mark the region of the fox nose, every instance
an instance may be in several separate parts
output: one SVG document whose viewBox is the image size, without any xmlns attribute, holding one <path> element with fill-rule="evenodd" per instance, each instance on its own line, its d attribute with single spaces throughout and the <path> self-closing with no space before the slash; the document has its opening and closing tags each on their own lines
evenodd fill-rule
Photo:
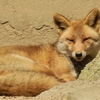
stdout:
<svg viewBox="0 0 100 100">
<path fill-rule="evenodd" d="M 82 52 L 76 52 L 75 56 L 76 54 L 76 58 L 77 56 L 78 58 L 82 57 Z"/>
</svg>

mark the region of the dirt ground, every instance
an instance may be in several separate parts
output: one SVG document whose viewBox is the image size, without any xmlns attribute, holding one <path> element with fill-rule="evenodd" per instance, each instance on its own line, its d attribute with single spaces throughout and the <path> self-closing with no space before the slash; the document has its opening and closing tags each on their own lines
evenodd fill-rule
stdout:
<svg viewBox="0 0 100 100">
<path fill-rule="evenodd" d="M 96 8 L 100 9 L 100 1 L 98 0 L 48 0 L 50 1 L 44 0 L 1 0 L 0 3 L 0 46 L 15 45 L 36 45 L 48 43 L 53 43 L 57 40 L 58 36 L 55 31 L 53 23 L 53 14 L 55 13 L 59 13 L 65 16 L 69 19 L 72 20 L 77 19 L 84 18 L 91 9 Z M 0 100 L 100 100 L 100 53 L 98 53 L 97 57 L 90 63 L 86 66 L 77 80 L 73 82 L 70 82 L 62 84 L 42 93 L 36 97 L 22 97 L 24 96 L 18 97 L 12 97 L 2 96 L 1 95 Z"/>
</svg>

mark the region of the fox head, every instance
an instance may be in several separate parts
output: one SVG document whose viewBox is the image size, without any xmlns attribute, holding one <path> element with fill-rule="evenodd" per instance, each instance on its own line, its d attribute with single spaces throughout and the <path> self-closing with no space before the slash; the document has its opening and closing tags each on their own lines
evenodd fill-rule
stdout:
<svg viewBox="0 0 100 100">
<path fill-rule="evenodd" d="M 58 13 L 54 14 L 53 19 L 54 17 L 54 22 L 56 29 L 56 30 L 59 35 L 60 36 L 58 40 L 57 45 L 58 50 L 62 53 L 66 53 L 68 56 L 72 57 L 77 61 L 81 61 L 88 55 L 92 56 L 96 56 L 97 53 L 99 49 L 100 43 L 99 44 L 100 40 L 100 35 L 99 31 L 100 25 L 100 14 L 99 10 L 95 8 L 91 11 L 90 12 L 83 20 L 70 21 L 65 17 L 59 14 Z"/>
</svg>

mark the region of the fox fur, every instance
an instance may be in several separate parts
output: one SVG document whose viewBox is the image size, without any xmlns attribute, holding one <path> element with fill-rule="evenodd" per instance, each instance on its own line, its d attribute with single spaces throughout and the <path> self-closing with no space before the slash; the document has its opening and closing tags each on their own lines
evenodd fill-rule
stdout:
<svg viewBox="0 0 100 100">
<path fill-rule="evenodd" d="M 100 14 L 99 10 L 95 8 L 95 9 L 91 10 L 87 16 L 82 20 L 71 21 L 69 20 L 65 17 L 57 13 L 53 16 L 55 27 L 59 37 L 56 43 L 51 45 L 52 44 L 48 44 L 37 46 L 17 46 L 1 47 L 0 50 L 0 95 L 15 96 L 22 96 L 20 95 L 27 96 L 35 96 L 46 90 L 50 89 L 54 86 L 64 83 L 64 82 L 73 81 L 78 78 L 79 74 L 80 74 L 82 69 L 84 68 L 86 64 L 93 60 L 97 54 L 100 48 L 100 35 L 99 31 L 100 25 Z"/>
</svg>

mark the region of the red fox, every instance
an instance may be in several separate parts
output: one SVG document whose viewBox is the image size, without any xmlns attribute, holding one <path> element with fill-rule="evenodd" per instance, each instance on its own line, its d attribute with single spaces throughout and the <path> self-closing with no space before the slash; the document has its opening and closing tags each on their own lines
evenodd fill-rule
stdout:
<svg viewBox="0 0 100 100">
<path fill-rule="evenodd" d="M 100 15 L 99 10 L 95 8 L 82 20 L 70 21 L 65 17 L 61 15 L 56 13 L 53 17 L 56 30 L 59 36 L 59 37 L 56 43 L 52 44 L 53 45 L 48 44 L 37 46 L 19 46 L 1 47 L 0 50 L 0 95 L 13 96 L 22 96 L 20 95 L 27 96 L 35 96 L 41 93 L 41 92 L 49 89 L 56 85 L 58 85 L 65 82 L 72 81 L 73 81 L 78 78 L 79 75 L 81 71 L 85 66 L 88 63 L 96 56 L 99 50 L 100 46 L 100 37 L 99 33 L 100 21 Z"/>
</svg>

